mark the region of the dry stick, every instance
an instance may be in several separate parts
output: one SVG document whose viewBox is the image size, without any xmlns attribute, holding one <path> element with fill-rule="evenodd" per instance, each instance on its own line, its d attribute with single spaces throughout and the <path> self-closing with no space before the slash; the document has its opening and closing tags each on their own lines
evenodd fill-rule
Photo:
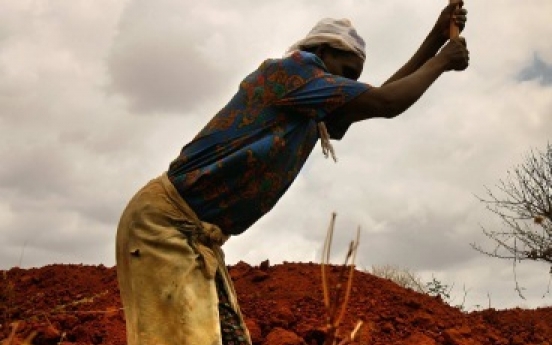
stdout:
<svg viewBox="0 0 552 345">
<path fill-rule="evenodd" d="M 330 306 L 330 300 L 325 269 L 325 264 L 329 262 L 330 250 L 333 234 L 334 225 L 335 223 L 336 213 L 332 213 L 332 216 L 324 244 L 322 260 L 321 269 L 322 280 L 323 284 L 324 304 L 327 311 L 329 310 Z"/>
<path fill-rule="evenodd" d="M 61 335 L 60 339 L 58 343 L 58 345 L 61 345 L 64 341 L 66 336 L 66 332 L 63 332 Z"/>
<path fill-rule="evenodd" d="M 522 288 L 519 284 L 517 277 L 517 269 L 516 271 L 517 265 L 518 255 L 517 242 L 517 238 L 514 238 L 515 258 L 514 256 L 513 263 L 513 271 L 515 283 L 515 289 L 520 297 L 525 300 L 526 299 L 522 292 Z"/>
<path fill-rule="evenodd" d="M 324 299 L 324 304 L 326 311 L 326 322 L 328 330 L 330 337 L 334 335 L 334 331 L 332 328 L 332 317 L 330 295 L 328 285 L 328 280 L 326 274 L 326 266 L 329 262 L 330 253 L 331 249 L 331 244 L 333 236 L 334 225 L 335 223 L 336 213 L 332 213 L 332 215 L 326 236 L 324 244 L 321 267 L 321 272 L 323 289 Z M 334 340 L 332 338 L 329 343 L 331 344 Z"/>
<path fill-rule="evenodd" d="M 347 288 L 349 287 L 348 280 L 345 292 L 345 297 L 343 297 L 343 285 L 342 283 L 347 273 L 346 267 L 348 266 L 351 257 L 354 249 L 354 244 L 355 243 L 351 242 L 348 250 L 344 264 L 337 281 L 333 295 L 333 299 L 331 302 L 331 307 L 328 313 L 331 317 L 331 328 L 333 331 L 333 337 L 334 341 L 339 335 L 339 326 L 345 310 L 346 308 L 348 298 L 347 297 Z"/>
<path fill-rule="evenodd" d="M 7 340 L 7 344 L 10 345 L 11 345 L 16 333 L 17 329 L 19 326 L 19 322 L 16 322 L 11 325 L 13 325 L 12 328 L 10 335 Z"/>
<path fill-rule="evenodd" d="M 24 339 L 23 343 L 20 344 L 23 345 L 32 345 L 33 341 L 33 339 L 37 336 L 38 332 L 37 331 L 33 331 Z"/>
<path fill-rule="evenodd" d="M 362 320 L 359 320 L 350 335 L 350 340 L 353 341 L 356 339 L 357 335 L 357 334 L 360 330 L 364 323 Z"/>
<path fill-rule="evenodd" d="M 351 260 L 344 297 L 343 295 L 342 286 L 341 282 L 343 278 L 343 273 L 339 278 L 335 293 L 331 297 L 330 295 L 328 279 L 326 273 L 326 267 L 329 263 L 330 258 L 331 244 L 333 237 L 336 213 L 332 213 L 332 217 L 330 223 L 324 245 L 321 268 L 322 272 L 322 281 L 324 296 L 324 304 L 326 308 L 327 318 L 327 337 L 324 344 L 335 345 L 339 330 L 339 326 L 343 318 L 350 295 L 354 270 L 354 263 L 358 246 L 360 234 L 360 227 L 357 233 L 356 241 L 351 242 L 346 258 L 344 268 L 348 265 Z M 346 344 L 355 339 L 358 331 L 364 323 L 360 320 L 351 333 L 349 338 L 343 339 L 339 344 Z"/>
<path fill-rule="evenodd" d="M 345 338 L 337 345 L 345 345 L 350 343 L 351 342 L 356 340 L 357 334 L 363 325 L 364 324 L 363 321 L 359 320 L 355 326 L 349 337 L 350 338 Z"/>
<path fill-rule="evenodd" d="M 350 243 L 350 248 L 347 257 L 351 257 L 351 260 L 349 274 L 347 282 L 347 286 L 340 313 L 336 321 L 336 325 L 338 326 L 342 319 L 344 315 L 349 298 L 352 285 L 354 271 L 355 267 L 354 263 L 356 258 L 356 254 L 359 241 L 360 233 L 360 227 L 358 227 L 356 241 Z"/>
<path fill-rule="evenodd" d="M 340 314 L 334 323 L 334 327 L 338 329 L 345 312 L 350 297 L 350 293 L 352 286 L 353 276 L 355 268 L 355 262 L 357 250 L 359 242 L 360 234 L 360 226 L 357 231 L 356 241 L 350 243 L 349 251 L 347 255 L 346 266 L 350 257 L 351 260 L 349 274 L 347 281 L 347 285 L 344 298 L 341 306 L 341 310 Z M 363 324 L 363 321 L 359 320 L 348 338 L 343 339 L 338 345 L 344 345 L 350 342 L 355 340 L 357 332 L 359 331 Z"/>
<path fill-rule="evenodd" d="M 19 326 L 19 321 L 16 321 L 13 326 L 12 330 L 9 337 L 7 339 L 6 345 L 13 345 L 16 333 Z M 23 341 L 23 342 L 19 344 L 24 345 L 32 345 L 32 340 L 36 337 L 37 333 L 36 331 L 32 331 Z"/>
<path fill-rule="evenodd" d="M 354 273 L 356 256 L 360 239 L 360 225 L 357 230 L 357 234 L 355 246 L 353 254 L 352 262 L 349 280 L 349 285 L 347 295 L 347 302 L 350 295 L 350 292 L 352 287 L 353 273 Z M 359 320 L 350 335 L 350 340 L 353 341 L 356 339 L 358 333 L 363 325 L 363 321 Z"/>
</svg>

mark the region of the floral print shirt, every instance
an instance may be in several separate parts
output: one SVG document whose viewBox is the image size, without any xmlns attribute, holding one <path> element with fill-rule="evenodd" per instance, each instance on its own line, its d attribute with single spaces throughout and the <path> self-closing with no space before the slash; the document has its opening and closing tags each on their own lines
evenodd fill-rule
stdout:
<svg viewBox="0 0 552 345">
<path fill-rule="evenodd" d="M 322 61 L 315 54 L 299 51 L 285 58 L 265 60 L 261 66 L 242 81 L 238 91 L 228 104 L 220 110 L 189 144 L 183 147 L 180 154 L 169 166 L 168 177 L 183 198 L 203 221 L 217 225 L 227 234 L 235 235 L 242 233 L 272 208 L 294 181 L 319 138 L 316 122 L 325 121 L 332 138 L 341 139 L 348 127 L 332 126 L 332 113 L 338 108 L 369 89 L 369 85 L 328 73 Z"/>
</svg>

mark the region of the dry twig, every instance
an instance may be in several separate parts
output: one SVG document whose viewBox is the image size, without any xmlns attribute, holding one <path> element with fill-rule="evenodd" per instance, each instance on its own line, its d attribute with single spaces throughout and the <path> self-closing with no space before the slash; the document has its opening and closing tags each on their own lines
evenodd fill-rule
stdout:
<svg viewBox="0 0 552 345">
<path fill-rule="evenodd" d="M 326 273 L 326 268 L 330 260 L 331 245 L 332 243 L 336 214 L 332 212 L 332 216 L 326 237 L 323 250 L 321 269 L 322 282 L 324 299 L 324 304 L 326 311 L 326 336 L 324 345 L 343 345 L 348 344 L 355 340 L 359 331 L 363 325 L 363 321 L 358 321 L 352 332 L 338 343 L 339 336 L 340 325 L 345 313 L 350 296 L 355 266 L 354 264 L 358 247 L 360 234 L 360 227 L 357 231 L 356 240 L 350 242 L 344 265 L 336 285 L 332 291 L 330 290 L 328 277 Z M 347 276 L 344 290 L 342 283 L 345 279 L 346 275 Z"/>
</svg>

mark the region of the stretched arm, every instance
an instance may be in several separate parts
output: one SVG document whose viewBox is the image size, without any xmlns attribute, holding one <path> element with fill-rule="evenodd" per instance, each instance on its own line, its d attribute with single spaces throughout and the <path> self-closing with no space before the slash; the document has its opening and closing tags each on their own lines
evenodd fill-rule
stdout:
<svg viewBox="0 0 552 345">
<path fill-rule="evenodd" d="M 418 100 L 423 94 L 442 73 L 452 70 L 463 70 L 467 68 L 469 61 L 469 55 L 464 38 L 458 38 L 449 41 L 441 51 L 433 57 L 429 59 L 419 68 L 405 77 L 388 83 L 379 87 L 375 87 L 363 93 L 342 107 L 338 109 L 337 113 L 333 118 L 338 124 L 342 122 L 351 123 L 375 117 L 392 118 L 402 113 Z"/>
<path fill-rule="evenodd" d="M 421 45 L 409 61 L 390 77 L 383 85 L 385 85 L 408 76 L 416 71 L 430 59 L 436 55 L 439 50 L 446 42 L 449 38 L 450 19 L 453 18 L 460 31 L 464 29 L 467 11 L 464 8 L 456 9 L 457 4 L 450 4 L 443 9 L 433 28 L 424 40 Z M 460 2 L 460 7 L 462 6 L 463 2 Z"/>
</svg>

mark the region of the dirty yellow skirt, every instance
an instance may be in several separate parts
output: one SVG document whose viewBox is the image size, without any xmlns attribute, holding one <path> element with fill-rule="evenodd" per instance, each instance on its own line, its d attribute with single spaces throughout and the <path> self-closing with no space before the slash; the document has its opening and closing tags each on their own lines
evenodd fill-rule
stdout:
<svg viewBox="0 0 552 345">
<path fill-rule="evenodd" d="M 185 344 L 204 345 L 222 345 L 215 275 L 221 280 L 230 304 L 245 332 L 247 343 L 251 343 L 240 312 L 232 282 L 229 277 L 220 246 L 228 239 L 217 226 L 201 221 L 180 196 L 165 174 L 151 181 L 134 196 L 124 211 L 118 227 L 116 245 L 117 274 L 126 321 L 127 345 L 181 345 Z"/>
</svg>

